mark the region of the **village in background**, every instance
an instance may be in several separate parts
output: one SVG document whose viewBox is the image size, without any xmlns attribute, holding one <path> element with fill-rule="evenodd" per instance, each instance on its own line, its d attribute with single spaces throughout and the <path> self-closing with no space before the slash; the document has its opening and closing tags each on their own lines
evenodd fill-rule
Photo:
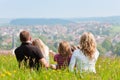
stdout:
<svg viewBox="0 0 120 80">
<path fill-rule="evenodd" d="M 20 45 L 19 35 L 20 31 L 25 30 L 31 31 L 30 32 L 32 36 L 32 39 L 39 38 L 43 40 L 45 44 L 49 46 L 50 49 L 56 52 L 57 52 L 58 45 L 60 41 L 64 40 L 69 41 L 71 45 L 79 45 L 79 40 L 82 33 L 88 31 L 88 32 L 92 32 L 95 36 L 97 43 L 97 47 L 100 52 L 101 55 L 109 56 L 120 55 L 120 16 L 115 16 L 111 17 L 106 17 L 82 18 L 78 18 L 60 19 L 25 19 L 27 18 L 21 19 L 9 19 L 1 18 L 0 21 L 0 54 L 13 54 L 14 49 Z"/>
</svg>

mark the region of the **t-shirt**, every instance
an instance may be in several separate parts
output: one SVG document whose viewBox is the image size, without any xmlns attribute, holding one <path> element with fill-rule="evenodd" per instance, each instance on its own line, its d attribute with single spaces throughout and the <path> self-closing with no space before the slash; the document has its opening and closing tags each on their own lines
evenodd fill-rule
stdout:
<svg viewBox="0 0 120 80">
<path fill-rule="evenodd" d="M 19 47 L 15 49 L 15 55 L 17 59 L 18 62 L 21 62 L 22 60 L 29 59 L 29 65 L 30 67 L 34 67 L 36 63 L 39 63 L 39 60 L 43 58 L 43 56 L 41 52 L 37 47 L 32 45 L 33 44 L 27 43 L 22 43 Z"/>
<path fill-rule="evenodd" d="M 96 53 L 95 51 L 93 59 L 89 59 L 89 57 L 85 56 L 80 49 L 78 49 L 74 51 L 70 61 L 69 68 L 70 71 L 74 71 L 74 67 L 76 66 L 77 71 L 81 71 L 79 72 L 83 71 L 87 71 L 96 73 L 95 66 L 95 64 L 98 58 L 99 54 L 98 50 L 96 50 Z"/>
<path fill-rule="evenodd" d="M 70 60 L 71 56 L 69 56 L 65 57 L 60 54 L 56 54 L 54 57 L 54 61 L 58 62 L 57 63 L 57 69 L 65 68 L 65 67 L 69 65 Z"/>
</svg>

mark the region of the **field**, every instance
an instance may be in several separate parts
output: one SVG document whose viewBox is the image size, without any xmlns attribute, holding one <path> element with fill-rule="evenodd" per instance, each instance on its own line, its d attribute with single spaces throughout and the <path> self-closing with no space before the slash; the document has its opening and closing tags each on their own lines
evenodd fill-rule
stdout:
<svg viewBox="0 0 120 80">
<path fill-rule="evenodd" d="M 0 80 L 119 80 L 120 78 L 120 57 L 107 58 L 105 57 L 99 57 L 99 58 L 96 65 L 96 69 L 97 73 L 96 74 L 92 73 L 82 72 L 84 73 L 74 73 L 76 72 L 72 73 L 70 72 L 66 69 L 67 70 L 56 70 L 46 69 L 42 69 L 38 71 L 31 71 L 28 69 L 23 68 L 21 69 L 18 68 L 17 62 L 15 58 L 15 56 L 11 55 L 0 55 Z"/>
</svg>

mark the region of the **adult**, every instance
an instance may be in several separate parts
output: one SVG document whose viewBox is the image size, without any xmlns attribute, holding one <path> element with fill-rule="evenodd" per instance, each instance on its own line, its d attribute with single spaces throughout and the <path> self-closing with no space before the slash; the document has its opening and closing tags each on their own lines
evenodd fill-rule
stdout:
<svg viewBox="0 0 120 80">
<path fill-rule="evenodd" d="M 85 71 L 92 72 L 96 73 L 95 66 L 95 64 L 98 58 L 99 54 L 99 53 L 96 47 L 96 42 L 94 37 L 92 33 L 88 32 L 84 32 L 86 33 L 83 33 L 80 39 L 80 49 L 75 50 L 73 53 L 72 57 L 70 61 L 69 68 L 70 71 L 74 71 L 75 64 L 76 66 L 77 71 L 81 71 L 79 72 Z"/>
<path fill-rule="evenodd" d="M 34 47 L 31 43 L 31 37 L 29 32 L 27 31 L 24 31 L 20 32 L 19 38 L 20 36 L 21 45 L 17 48 L 15 50 L 15 55 L 17 60 L 19 64 L 19 68 L 21 66 L 21 62 L 23 61 L 28 62 L 29 66 L 31 69 L 37 66 L 37 70 L 39 67 L 39 63 L 43 64 L 45 67 L 49 67 L 49 65 L 43 56 L 41 51 L 35 46 Z"/>
<path fill-rule="evenodd" d="M 42 40 L 40 39 L 34 39 L 32 43 L 33 45 L 38 47 L 41 51 L 44 57 L 49 64 L 49 51 L 50 53 L 48 46 L 44 44 Z"/>
</svg>

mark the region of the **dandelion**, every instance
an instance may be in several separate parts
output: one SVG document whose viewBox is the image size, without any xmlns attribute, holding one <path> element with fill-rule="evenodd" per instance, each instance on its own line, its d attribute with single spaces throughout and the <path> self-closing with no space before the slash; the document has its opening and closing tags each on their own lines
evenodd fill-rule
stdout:
<svg viewBox="0 0 120 80">
<path fill-rule="evenodd" d="M 1 74 L 0 76 L 3 77 L 5 77 L 5 74 Z"/>
<path fill-rule="evenodd" d="M 16 73 L 16 70 L 12 71 L 15 73 Z"/>
<path fill-rule="evenodd" d="M 10 76 L 13 75 L 8 71 L 6 71 L 6 74 Z"/>
</svg>

